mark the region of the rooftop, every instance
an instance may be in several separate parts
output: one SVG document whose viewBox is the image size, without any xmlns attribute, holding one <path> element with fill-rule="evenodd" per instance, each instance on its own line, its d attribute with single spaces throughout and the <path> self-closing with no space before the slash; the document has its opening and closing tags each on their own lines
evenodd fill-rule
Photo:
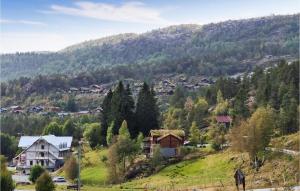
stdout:
<svg viewBox="0 0 300 191">
<path fill-rule="evenodd" d="M 18 146 L 19 147 L 23 148 L 27 148 L 29 147 L 35 142 L 39 139 L 43 139 L 49 143 L 53 145 L 59 149 L 62 150 L 60 149 L 71 148 L 72 138 L 71 136 L 60 136 L 50 135 L 46 135 L 44 136 L 21 136 Z M 62 148 L 62 145 L 64 145 L 64 147 Z"/>
<path fill-rule="evenodd" d="M 159 129 L 155 130 L 151 130 L 150 133 L 151 136 L 164 136 L 170 134 L 177 135 L 175 136 L 183 137 L 185 136 L 185 132 L 182 130 L 177 130 L 179 129 L 174 130 L 164 129 Z"/>
</svg>

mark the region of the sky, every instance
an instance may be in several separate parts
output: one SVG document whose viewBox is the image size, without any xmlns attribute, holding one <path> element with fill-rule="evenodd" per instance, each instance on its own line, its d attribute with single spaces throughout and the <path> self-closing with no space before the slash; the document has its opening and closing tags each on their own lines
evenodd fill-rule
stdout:
<svg viewBox="0 0 300 191">
<path fill-rule="evenodd" d="M 168 26 L 180 24 L 204 24 L 223 21 L 274 15 L 296 14 L 300 12 L 300 0 L 184 0 L 126 0 L 122 1 L 112 0 L 1 0 L 1 10 L 0 25 L 1 23 L 0 53 L 8 53 L 34 51 L 57 51 L 71 45 L 85 41 L 122 33 L 141 33 Z"/>
</svg>

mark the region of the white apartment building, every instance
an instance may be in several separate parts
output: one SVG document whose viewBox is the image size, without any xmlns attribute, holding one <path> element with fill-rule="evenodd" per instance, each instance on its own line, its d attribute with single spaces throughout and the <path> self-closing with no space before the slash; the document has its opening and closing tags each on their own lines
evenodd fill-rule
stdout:
<svg viewBox="0 0 300 191">
<path fill-rule="evenodd" d="M 64 158 L 70 154 L 71 145 L 72 141 L 72 137 L 62 136 L 47 135 L 45 136 L 21 136 L 18 147 L 24 149 L 21 153 L 14 158 L 14 163 L 16 166 L 17 170 L 21 170 L 25 174 L 29 173 L 32 166 L 37 164 L 42 166 L 46 169 L 53 171 L 61 167 L 64 163 Z"/>
</svg>

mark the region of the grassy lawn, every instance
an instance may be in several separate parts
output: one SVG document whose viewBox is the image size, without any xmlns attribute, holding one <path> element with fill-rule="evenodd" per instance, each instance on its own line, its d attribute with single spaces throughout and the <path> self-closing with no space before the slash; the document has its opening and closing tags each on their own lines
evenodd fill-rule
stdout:
<svg viewBox="0 0 300 191">
<path fill-rule="evenodd" d="M 171 165 L 165 168 L 158 173 L 150 177 L 138 180 L 134 180 L 120 185 L 125 188 L 143 188 L 154 189 L 163 188 L 168 189 L 177 188 L 191 188 L 194 186 L 200 186 L 204 187 L 209 186 L 221 186 L 222 183 L 228 183 L 232 182 L 232 178 L 234 171 L 234 163 L 229 161 L 233 153 L 227 152 L 210 155 L 206 157 L 188 161 L 184 161 L 174 165 Z"/>
<path fill-rule="evenodd" d="M 101 157 L 105 155 L 107 155 L 107 149 L 102 149 L 100 150 L 90 151 L 86 153 L 85 153 L 84 157 L 83 162 L 86 166 L 81 170 L 81 181 L 86 185 L 105 185 L 107 176 L 107 169 L 105 165 L 101 160 Z"/>
</svg>

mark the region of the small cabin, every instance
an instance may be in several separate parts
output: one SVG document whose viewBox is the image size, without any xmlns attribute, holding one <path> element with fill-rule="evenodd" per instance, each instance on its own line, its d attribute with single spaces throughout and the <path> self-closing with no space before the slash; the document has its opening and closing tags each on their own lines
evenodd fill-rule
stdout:
<svg viewBox="0 0 300 191">
<path fill-rule="evenodd" d="M 229 128 L 231 124 L 232 119 L 231 118 L 231 117 L 226 115 L 222 115 L 220 116 L 216 116 L 216 120 L 218 124 L 224 124 L 225 127 Z"/>
<path fill-rule="evenodd" d="M 169 158 L 170 157 L 174 157 L 178 156 L 178 148 L 184 144 L 184 140 L 185 134 L 183 130 L 169 130 L 162 129 L 158 130 L 151 130 L 150 132 L 150 136 L 144 139 L 144 149 L 145 153 L 149 156 L 152 156 L 156 146 L 159 146 L 162 156 Z"/>
</svg>

